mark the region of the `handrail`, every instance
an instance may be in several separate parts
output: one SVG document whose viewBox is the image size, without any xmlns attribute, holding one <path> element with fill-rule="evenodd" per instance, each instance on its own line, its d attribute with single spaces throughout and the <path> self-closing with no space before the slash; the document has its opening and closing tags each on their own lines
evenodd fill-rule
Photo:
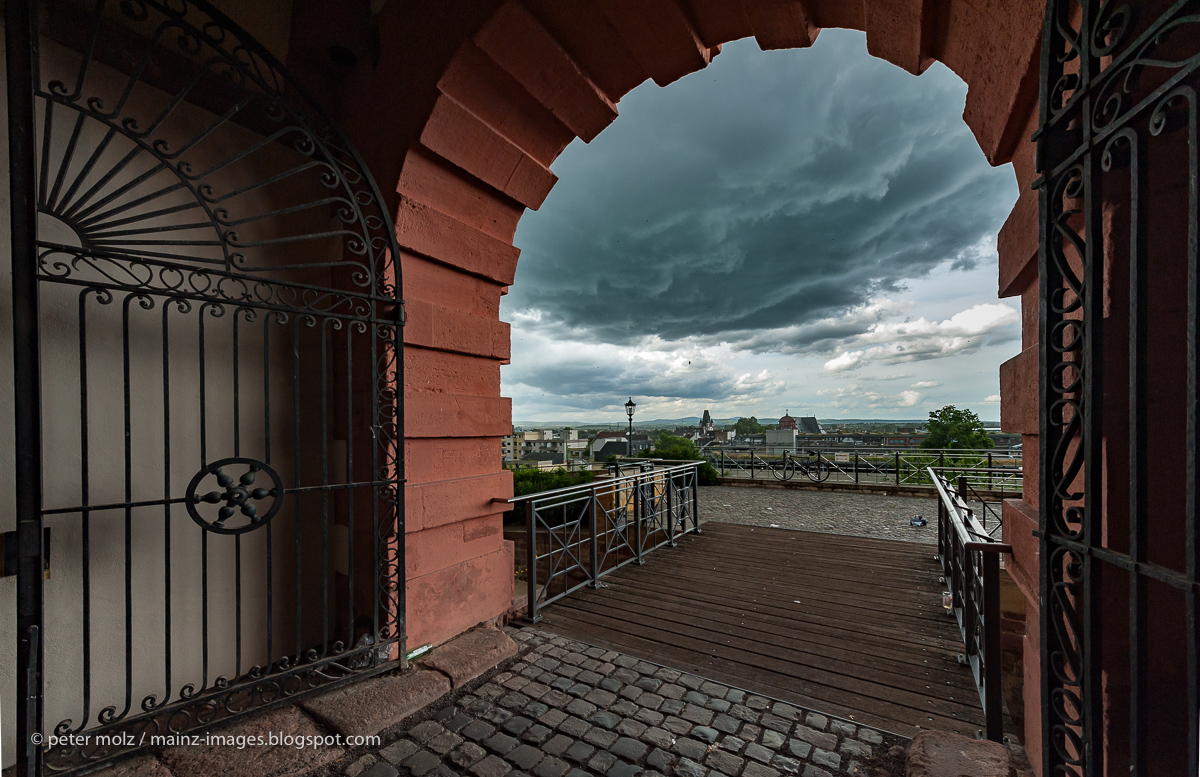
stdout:
<svg viewBox="0 0 1200 777">
<path fill-rule="evenodd" d="M 577 490 L 586 490 L 593 485 L 605 485 L 623 482 L 627 480 L 637 478 L 641 472 L 604 480 L 579 484 L 551 490 L 507 498 L 494 498 L 492 502 L 514 504 L 532 499 L 552 496 Z M 693 468 L 699 465 L 703 461 L 682 461 L 652 459 L 628 460 L 640 463 L 650 463 L 678 464 L 678 466 L 671 467 L 656 471 L 662 472 Z"/>
<path fill-rule="evenodd" d="M 965 501 L 932 466 L 928 470 L 938 493 L 938 556 L 951 597 L 950 610 L 956 616 L 965 646 L 964 654 L 971 669 L 985 715 L 985 735 L 988 740 L 1003 741 L 1003 712 L 1001 692 L 1001 641 L 999 575 L 1000 553 L 1012 553 L 1011 545 L 993 539 L 967 506 Z"/>
<path fill-rule="evenodd" d="M 681 462 L 637 459 L 638 472 L 583 484 L 498 501 L 526 506 L 527 617 L 532 623 L 541 620 L 540 609 L 586 585 L 601 587 L 600 578 L 629 563 L 643 564 L 645 554 L 665 545 L 675 546 L 679 537 L 689 532 L 700 533 L 698 513 L 698 470 L 703 461 Z"/>
<path fill-rule="evenodd" d="M 786 459 L 789 455 L 808 464 L 804 471 L 817 473 L 810 479 L 834 488 L 849 484 L 868 487 L 879 485 L 932 490 L 932 481 L 926 472 L 932 466 L 937 471 L 962 473 L 980 490 L 1016 496 L 1023 491 L 1024 471 L 1020 454 L 1013 455 L 990 449 L 978 451 L 907 448 L 875 449 L 852 448 L 839 450 L 826 448 L 755 446 L 751 447 L 723 446 L 705 450 L 705 456 L 723 477 L 749 477 L 752 481 L 761 474 L 786 481 L 792 479 Z"/>
</svg>

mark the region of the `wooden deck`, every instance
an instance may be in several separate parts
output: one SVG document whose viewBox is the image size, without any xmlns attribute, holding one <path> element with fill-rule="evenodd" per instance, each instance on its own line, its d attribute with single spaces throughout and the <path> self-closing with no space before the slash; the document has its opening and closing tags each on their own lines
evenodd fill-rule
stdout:
<svg viewBox="0 0 1200 777">
<path fill-rule="evenodd" d="M 540 626 L 555 633 L 621 652 L 906 736 L 930 727 L 973 735 L 983 724 L 982 710 L 969 670 L 956 662 L 962 646 L 956 622 L 943 612 L 933 545 L 708 522 L 701 536 L 686 535 L 677 548 L 663 548 L 648 555 L 644 566 L 629 565 L 603 578 L 606 588 L 582 590 L 545 609 Z"/>
</svg>

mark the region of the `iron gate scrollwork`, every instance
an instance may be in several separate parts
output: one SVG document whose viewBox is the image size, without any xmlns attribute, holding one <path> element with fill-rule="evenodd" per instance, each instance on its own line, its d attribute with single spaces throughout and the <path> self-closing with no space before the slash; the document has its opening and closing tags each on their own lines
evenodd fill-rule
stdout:
<svg viewBox="0 0 1200 777">
<path fill-rule="evenodd" d="M 1197 90 L 1200 70 L 1200 2 L 1185 0 L 1124 3 L 1115 0 L 1048 0 L 1043 31 L 1037 157 L 1040 215 L 1041 487 L 1040 496 L 1042 765 L 1044 775 L 1197 774 L 1200 734 L 1200 604 L 1198 582 L 1196 447 L 1197 428 L 1198 194 Z"/>
<path fill-rule="evenodd" d="M 20 774 L 69 773 L 129 754 L 153 735 L 190 731 L 315 690 L 395 667 L 404 656 L 400 257 L 386 203 L 349 140 L 266 49 L 204 0 L 9 0 L 6 17 L 13 207 L 13 295 L 18 464 Z M 52 577 L 42 580 L 42 526 L 53 527 Z M 41 749 L 32 744 L 33 733 L 74 738 Z"/>
</svg>

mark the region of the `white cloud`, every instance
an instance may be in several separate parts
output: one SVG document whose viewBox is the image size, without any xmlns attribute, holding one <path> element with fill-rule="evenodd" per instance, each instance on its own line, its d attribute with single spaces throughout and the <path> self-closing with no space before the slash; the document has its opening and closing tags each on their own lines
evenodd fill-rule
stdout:
<svg viewBox="0 0 1200 777">
<path fill-rule="evenodd" d="M 934 388 L 942 386 L 942 382 L 934 380 L 923 380 L 912 384 L 910 388 L 914 389 L 927 388 Z"/>
<path fill-rule="evenodd" d="M 859 367 L 872 362 L 891 364 L 942 358 L 972 352 L 986 344 L 1002 342 L 1015 336 L 1020 316 L 1016 309 L 1004 303 L 988 303 L 976 305 L 940 322 L 920 318 L 914 321 L 886 322 L 872 325 L 867 332 L 840 346 L 836 355 L 824 363 L 823 372 L 835 373 Z"/>
<path fill-rule="evenodd" d="M 1000 402 L 1001 398 L 999 394 L 994 394 L 986 397 L 981 401 L 984 403 L 994 404 Z"/>
</svg>

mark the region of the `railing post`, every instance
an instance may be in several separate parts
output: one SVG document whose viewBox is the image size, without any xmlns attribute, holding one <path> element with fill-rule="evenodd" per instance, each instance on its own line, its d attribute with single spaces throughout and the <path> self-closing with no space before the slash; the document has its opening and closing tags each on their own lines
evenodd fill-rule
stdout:
<svg viewBox="0 0 1200 777">
<path fill-rule="evenodd" d="M 533 499 L 526 503 L 527 541 L 527 560 L 528 564 L 527 575 L 527 616 L 530 622 L 536 623 L 541 620 L 541 616 L 537 613 L 537 587 L 536 564 L 537 553 L 536 520 Z"/>
<path fill-rule="evenodd" d="M 674 516 L 674 501 L 673 496 L 675 489 L 675 481 L 674 476 L 668 474 L 666 480 L 665 493 L 666 503 L 666 511 L 668 530 L 668 539 L 671 547 L 676 547 Z"/>
<path fill-rule="evenodd" d="M 702 534 L 701 530 L 699 526 L 698 503 L 698 465 L 691 468 L 691 490 L 692 512 L 693 527 L 696 534 Z"/>
<path fill-rule="evenodd" d="M 855 484 L 858 485 L 859 483 L 859 455 L 856 450 L 853 455 L 854 459 L 853 467 L 854 479 Z"/>
<path fill-rule="evenodd" d="M 718 452 L 720 452 L 720 472 L 722 477 L 726 476 L 725 475 L 725 460 L 724 453 L 723 449 Z"/>
<path fill-rule="evenodd" d="M 987 479 L 988 489 L 991 490 L 993 485 L 992 475 L 992 471 L 993 462 L 992 453 L 989 449 L 987 456 L 987 469 L 988 467 Z"/>
<path fill-rule="evenodd" d="M 984 690 L 986 738 L 996 742 L 1003 742 L 1002 700 L 1001 695 L 1001 633 L 998 568 L 999 562 L 997 553 L 983 552 L 983 639 L 981 647 L 984 666 L 983 680 Z"/>
<path fill-rule="evenodd" d="M 750 452 L 750 479 L 753 480 L 754 476 L 755 454 L 752 449 Z"/>
<path fill-rule="evenodd" d="M 898 450 L 895 453 L 895 483 L 898 487 L 900 484 L 900 454 Z"/>
<path fill-rule="evenodd" d="M 960 499 L 967 502 L 968 488 L 967 476 L 964 474 L 960 474 L 958 479 L 957 488 L 957 492 Z"/>
<path fill-rule="evenodd" d="M 642 473 L 638 472 L 635 476 L 633 483 L 634 490 L 635 556 L 637 565 L 644 565 L 643 550 L 643 496 Z"/>
<path fill-rule="evenodd" d="M 588 516 L 591 534 L 590 560 L 591 564 L 591 587 L 598 588 L 600 576 L 598 547 L 599 541 L 599 535 L 597 523 L 597 512 L 596 508 L 597 498 L 596 488 L 594 485 L 589 492 Z"/>
</svg>

